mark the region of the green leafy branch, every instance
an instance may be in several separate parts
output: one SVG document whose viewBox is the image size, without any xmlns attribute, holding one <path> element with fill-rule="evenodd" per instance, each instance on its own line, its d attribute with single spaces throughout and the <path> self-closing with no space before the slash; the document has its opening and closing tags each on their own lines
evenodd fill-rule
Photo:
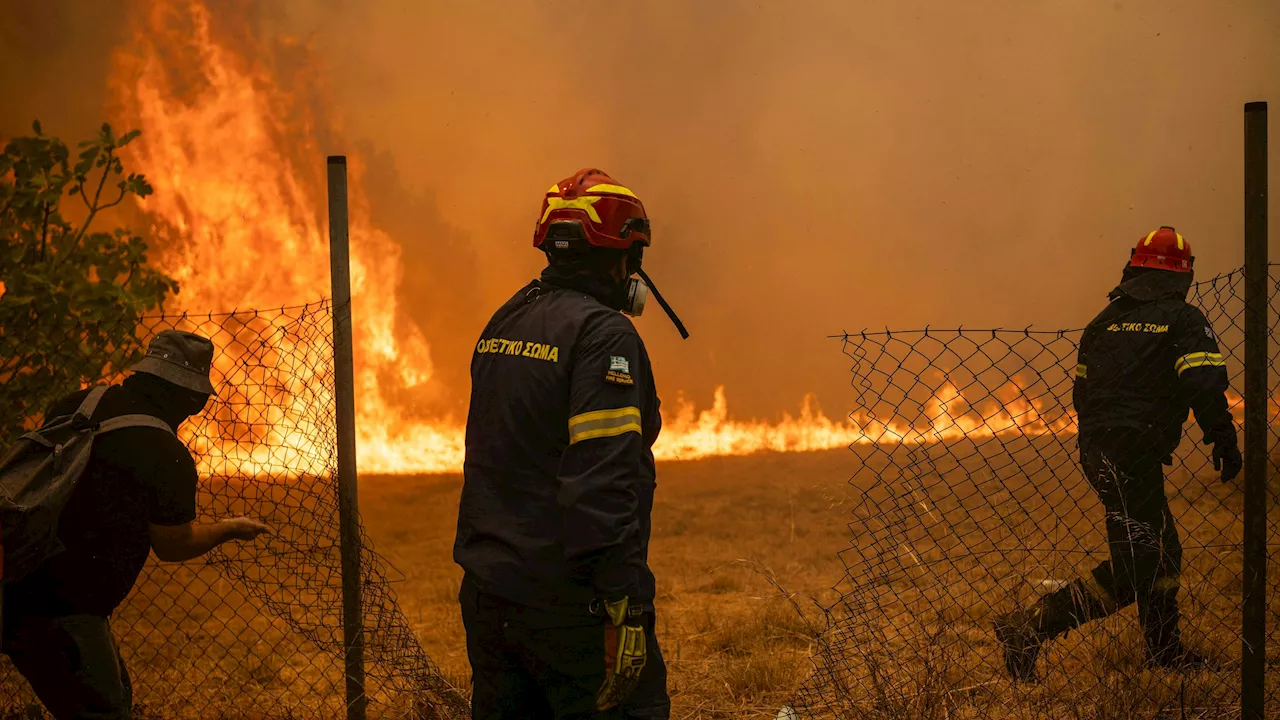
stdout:
<svg viewBox="0 0 1280 720">
<path fill-rule="evenodd" d="M 10 139 L 0 154 L 0 343 L 0 447 L 57 396 L 120 370 L 140 353 L 137 325 L 141 315 L 161 307 L 166 297 L 178 291 L 177 282 L 147 264 L 147 242 L 123 227 L 97 231 L 92 225 L 104 211 L 154 192 L 142 174 L 127 172 L 120 151 L 140 136 L 137 130 L 118 135 L 105 123 L 95 138 L 78 143 L 74 165 L 70 149 L 61 140 L 45 135 L 36 121 L 32 135 Z M 73 221 L 64 215 L 64 200 L 79 198 L 84 218 Z"/>
</svg>

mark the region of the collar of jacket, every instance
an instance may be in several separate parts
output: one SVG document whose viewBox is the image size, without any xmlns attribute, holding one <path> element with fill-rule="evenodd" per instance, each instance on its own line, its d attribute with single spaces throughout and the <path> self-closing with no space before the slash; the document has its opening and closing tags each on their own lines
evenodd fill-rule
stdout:
<svg viewBox="0 0 1280 720">
<path fill-rule="evenodd" d="M 1131 275 L 1127 273 L 1120 284 L 1108 293 L 1108 297 L 1113 300 L 1123 296 L 1143 302 L 1147 302 L 1168 297 L 1185 298 L 1189 291 L 1193 280 L 1193 274 L 1158 270 Z"/>
<path fill-rule="evenodd" d="M 577 273 L 549 266 L 541 273 L 541 282 L 561 288 L 575 290 L 588 294 L 612 309 L 620 311 L 625 303 L 625 284 L 621 285 L 608 278 L 588 273 Z"/>
</svg>

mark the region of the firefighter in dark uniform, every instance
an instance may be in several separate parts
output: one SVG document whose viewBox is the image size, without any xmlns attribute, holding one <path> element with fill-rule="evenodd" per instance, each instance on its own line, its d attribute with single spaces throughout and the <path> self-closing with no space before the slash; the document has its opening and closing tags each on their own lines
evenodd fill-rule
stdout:
<svg viewBox="0 0 1280 720">
<path fill-rule="evenodd" d="M 460 601 L 473 677 L 472 717 L 479 719 L 669 718 L 666 671 L 654 632 L 655 579 L 647 564 L 656 473 L 651 447 L 660 431 L 659 401 L 645 345 L 627 315 L 639 315 L 652 284 L 639 266 L 651 236 L 644 208 L 633 192 L 598 170 L 584 170 L 550 188 L 545 195 L 533 244 L 547 255 L 548 265 L 539 278 L 518 291 L 492 317 L 477 343 L 471 366 L 473 384 L 466 433 L 466 454 L 454 558 L 464 570 Z"/>
<path fill-rule="evenodd" d="M 1109 295 L 1111 303 L 1083 330 L 1072 398 L 1078 415 L 1080 458 L 1084 473 L 1105 507 L 1110 559 L 1063 588 L 1042 597 L 1034 606 L 997 618 L 995 631 L 1003 647 L 1007 669 L 1016 680 L 1035 681 L 1035 660 L 1043 643 L 1084 623 L 1108 616 L 1136 602 L 1150 665 L 1178 670 L 1204 665 L 1204 658 L 1181 644 L 1177 601 L 1182 548 L 1165 493 L 1162 465 L 1170 465 L 1191 410 L 1224 482 L 1234 479 L 1242 467 L 1235 426 L 1227 404 L 1228 375 L 1214 333 L 1203 313 L 1185 301 L 1192 281 L 1193 259 L 1189 243 L 1171 227 L 1161 227 L 1140 239 L 1119 285 Z"/>
</svg>

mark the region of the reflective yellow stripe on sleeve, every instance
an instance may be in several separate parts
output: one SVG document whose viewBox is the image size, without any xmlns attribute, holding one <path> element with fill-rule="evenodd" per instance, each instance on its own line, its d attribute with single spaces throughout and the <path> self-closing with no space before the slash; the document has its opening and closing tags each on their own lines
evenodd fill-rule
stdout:
<svg viewBox="0 0 1280 720">
<path fill-rule="evenodd" d="M 1087 366 L 1084 364 L 1078 364 L 1076 368 L 1076 377 L 1082 379 L 1087 377 Z"/>
<path fill-rule="evenodd" d="M 1175 362 L 1175 370 L 1179 376 L 1188 369 L 1205 366 L 1221 367 L 1225 367 L 1226 363 L 1222 355 L 1218 353 L 1206 352 L 1197 352 L 1188 354 L 1178 358 Z"/>
<path fill-rule="evenodd" d="M 641 416 L 638 407 L 625 407 L 614 409 L 602 410 L 585 413 L 574 416 L 569 420 L 570 444 L 574 444 L 588 439 L 618 436 L 631 431 L 642 435 Z"/>
</svg>

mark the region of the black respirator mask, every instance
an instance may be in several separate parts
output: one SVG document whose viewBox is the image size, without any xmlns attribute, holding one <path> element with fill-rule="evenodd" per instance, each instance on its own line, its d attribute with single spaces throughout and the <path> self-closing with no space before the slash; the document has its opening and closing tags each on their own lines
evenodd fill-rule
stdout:
<svg viewBox="0 0 1280 720">
<path fill-rule="evenodd" d="M 627 278 L 618 289 L 620 296 L 615 296 L 613 306 L 625 314 L 634 317 L 641 316 L 651 293 L 671 320 L 683 338 L 687 339 L 690 335 L 681 321 L 642 268 L 644 245 L 632 244 L 626 252 L 626 264 Z M 552 223 L 545 237 L 546 250 L 549 259 L 556 253 L 584 254 L 592 250 L 580 223 L 573 221 L 558 221 Z M 624 223 L 619 236 L 625 239 L 634 229 L 648 234 L 648 222 L 642 218 L 632 218 Z M 575 263 L 571 260 L 568 267 L 573 267 Z"/>
<path fill-rule="evenodd" d="M 683 339 L 688 339 L 689 333 L 670 305 L 667 303 L 642 267 L 642 262 L 644 246 L 637 244 L 630 247 L 627 254 L 627 267 L 628 279 L 625 286 L 625 298 L 622 312 L 630 316 L 637 317 L 642 314 L 650 292 L 673 323 Z M 623 238 L 630 229 L 624 226 Z M 630 276 L 639 275 L 639 278 Z"/>
</svg>

